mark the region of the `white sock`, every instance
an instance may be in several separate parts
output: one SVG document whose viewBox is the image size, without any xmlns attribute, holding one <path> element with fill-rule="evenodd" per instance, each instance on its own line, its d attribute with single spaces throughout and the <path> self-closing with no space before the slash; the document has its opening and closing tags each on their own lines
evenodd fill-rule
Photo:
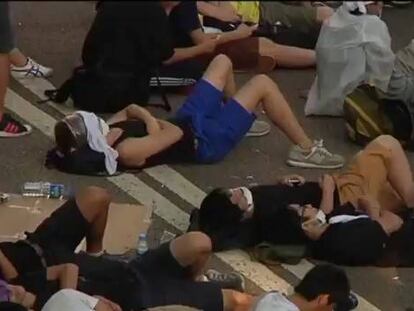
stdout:
<svg viewBox="0 0 414 311">
<path fill-rule="evenodd" d="M 98 257 L 104 254 L 104 250 L 102 250 L 98 252 L 87 252 L 87 254 L 93 257 Z"/>
</svg>

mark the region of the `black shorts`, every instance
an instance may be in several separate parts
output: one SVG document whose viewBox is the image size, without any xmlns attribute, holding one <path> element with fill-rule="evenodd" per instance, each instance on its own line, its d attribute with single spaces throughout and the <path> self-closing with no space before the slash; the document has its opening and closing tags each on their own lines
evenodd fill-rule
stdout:
<svg viewBox="0 0 414 311">
<path fill-rule="evenodd" d="M 75 199 L 71 199 L 66 202 L 41 223 L 33 233 L 27 233 L 28 239 L 30 242 L 38 244 L 42 249 L 44 253 L 44 257 L 48 266 L 65 263 L 74 262 L 74 253 L 77 247 L 86 235 L 90 224 L 84 217 L 80 211 Z"/>
<path fill-rule="evenodd" d="M 221 289 L 218 285 L 206 282 L 196 282 L 190 279 L 189 270 L 181 266 L 173 256 L 170 250 L 168 243 L 162 245 L 157 249 L 148 251 L 145 255 L 131 264 L 134 265 L 134 269 L 138 270 L 142 284 L 141 289 L 142 310 L 143 309 L 159 306 L 174 305 L 182 305 L 199 309 L 205 311 L 218 311 L 223 310 L 223 298 Z"/>
</svg>

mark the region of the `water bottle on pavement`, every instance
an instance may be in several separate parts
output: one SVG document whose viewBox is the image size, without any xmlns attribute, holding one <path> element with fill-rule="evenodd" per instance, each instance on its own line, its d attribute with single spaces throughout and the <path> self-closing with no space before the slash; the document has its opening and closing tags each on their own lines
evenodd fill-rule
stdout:
<svg viewBox="0 0 414 311">
<path fill-rule="evenodd" d="M 22 195 L 26 197 L 35 197 L 56 198 L 63 198 L 65 194 L 65 188 L 63 184 L 61 184 L 46 182 L 40 181 L 42 182 L 28 182 L 24 183 L 23 188 Z"/>
<path fill-rule="evenodd" d="M 137 254 L 140 256 L 144 254 L 144 253 L 148 251 L 147 235 L 144 233 L 143 233 L 139 234 L 137 249 Z"/>
</svg>

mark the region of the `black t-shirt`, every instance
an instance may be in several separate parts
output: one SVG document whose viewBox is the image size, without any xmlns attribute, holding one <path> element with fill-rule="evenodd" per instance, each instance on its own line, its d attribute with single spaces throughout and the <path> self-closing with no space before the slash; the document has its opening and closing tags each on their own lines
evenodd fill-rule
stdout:
<svg viewBox="0 0 414 311">
<path fill-rule="evenodd" d="M 170 122 L 181 128 L 183 132 L 183 137 L 178 141 L 166 149 L 146 159 L 146 161 L 143 167 L 150 167 L 162 164 L 168 164 L 188 162 L 195 162 L 195 153 L 196 151 L 194 134 L 190 123 L 186 121 L 177 120 L 173 118 L 168 120 Z M 148 135 L 145 123 L 141 120 L 128 120 L 115 123 L 110 125 L 110 128 L 121 128 L 124 132 L 122 134 L 113 145 L 114 148 L 125 139 L 131 137 L 144 137 Z"/>
<path fill-rule="evenodd" d="M 308 182 L 303 185 L 298 187 L 290 187 L 282 184 L 272 185 L 263 185 L 251 188 L 254 205 L 254 211 L 253 216 L 249 219 L 238 222 L 233 222 L 230 224 L 217 222 L 205 228 L 206 232 L 213 240 L 214 250 L 220 250 L 250 247 L 262 242 L 269 242 L 275 244 L 301 244 L 306 243 L 307 239 L 302 230 L 300 224 L 300 219 L 295 212 L 287 208 L 291 204 L 311 204 L 317 208 L 319 207 L 322 193 L 318 183 L 312 182 Z M 214 220 L 203 220 L 209 222 Z M 220 215 L 216 215 L 221 220 Z"/>
<path fill-rule="evenodd" d="M 195 1 L 183 1 L 171 11 L 169 17 L 169 21 L 170 27 L 174 41 L 174 47 L 189 47 L 194 45 L 194 44 L 190 36 L 191 32 L 198 29 L 202 29 L 200 21 L 198 17 L 198 12 L 197 7 Z"/>
<path fill-rule="evenodd" d="M 94 21 L 85 40 L 82 53 L 83 62 L 85 66 L 94 68 L 99 64 L 108 71 L 113 72 L 130 72 L 142 74 L 143 69 L 159 66 L 163 61 L 171 57 L 174 53 L 169 31 L 167 14 L 158 1 L 102 1 L 97 8 L 97 13 Z"/>
<path fill-rule="evenodd" d="M 251 189 L 255 208 L 253 217 L 253 221 L 259 234 L 260 240 L 277 244 L 300 244 L 307 241 L 306 236 L 304 235 L 300 225 L 300 220 L 295 212 L 288 209 L 289 204 L 297 204 L 301 205 L 310 204 L 316 208 L 319 208 L 322 196 L 322 192 L 318 183 L 314 182 L 306 182 L 303 186 L 293 187 L 285 185 L 258 186 Z"/>
</svg>

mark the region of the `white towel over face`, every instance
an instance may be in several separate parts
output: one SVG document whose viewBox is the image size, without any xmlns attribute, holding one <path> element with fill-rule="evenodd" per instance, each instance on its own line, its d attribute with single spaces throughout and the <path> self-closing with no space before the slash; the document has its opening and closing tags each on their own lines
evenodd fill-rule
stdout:
<svg viewBox="0 0 414 311">
<path fill-rule="evenodd" d="M 93 150 L 97 152 L 104 153 L 105 157 L 105 166 L 108 174 L 113 175 L 117 170 L 117 164 L 118 152 L 108 145 L 106 140 L 106 136 L 109 131 L 109 127 L 103 119 L 99 118 L 96 114 L 88 112 L 82 111 L 75 112 L 83 117 L 87 131 L 87 139 L 89 147 Z"/>
</svg>

